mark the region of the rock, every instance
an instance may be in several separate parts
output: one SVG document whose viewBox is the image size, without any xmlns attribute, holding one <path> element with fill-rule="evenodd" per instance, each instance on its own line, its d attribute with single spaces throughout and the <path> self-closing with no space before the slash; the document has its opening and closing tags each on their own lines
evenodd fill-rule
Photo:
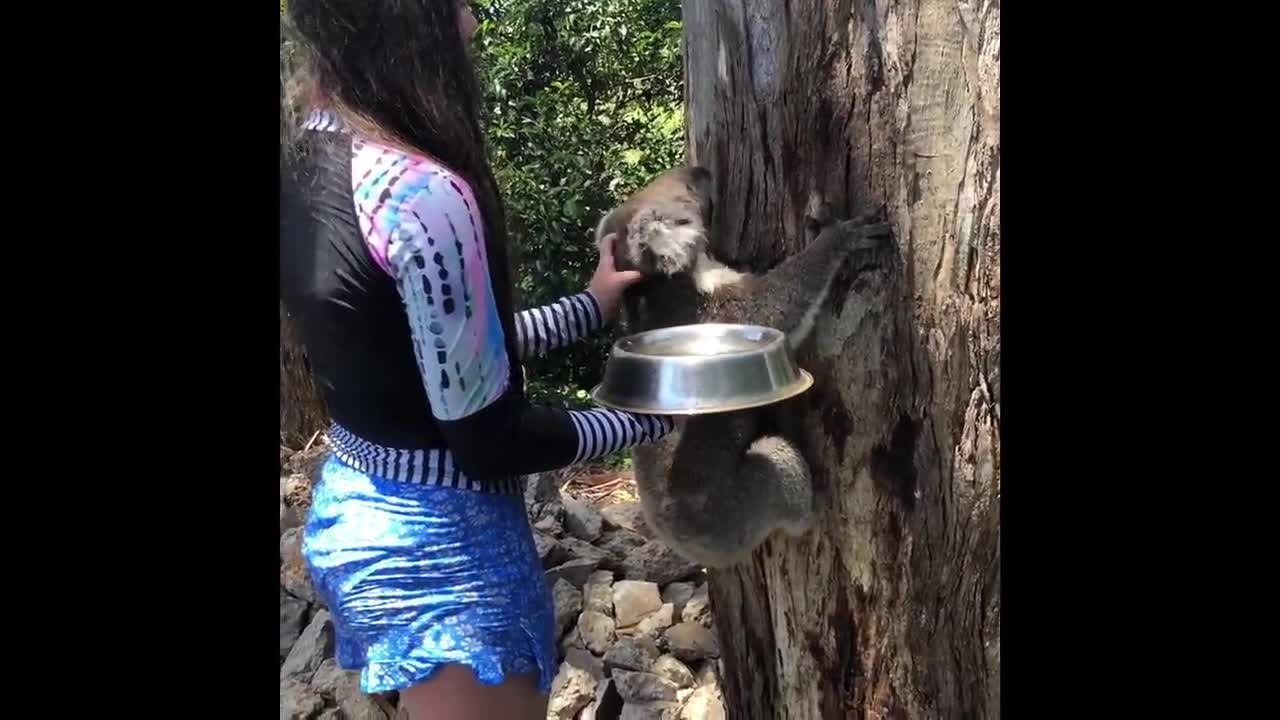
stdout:
<svg viewBox="0 0 1280 720">
<path fill-rule="evenodd" d="M 554 584 L 552 591 L 555 609 L 556 637 L 561 638 L 567 629 L 575 622 L 578 615 L 582 610 L 583 593 L 563 578 L 559 578 Z"/>
<path fill-rule="evenodd" d="M 585 559 L 571 559 L 545 572 L 545 577 L 548 584 L 553 587 L 559 579 L 564 579 L 575 588 L 583 587 L 591 573 L 595 571 L 598 565 L 598 561 Z"/>
<path fill-rule="evenodd" d="M 312 587 L 309 573 L 302 555 L 303 532 L 301 528 L 293 528 L 286 531 L 280 538 L 281 570 L 280 572 L 281 584 L 289 594 L 311 603 L 318 602 L 319 598 Z"/>
<path fill-rule="evenodd" d="M 651 672 L 673 683 L 676 687 L 682 689 L 696 687 L 696 680 L 691 670 L 682 662 L 670 654 L 659 656 L 652 666 Z"/>
<path fill-rule="evenodd" d="M 601 570 L 592 573 L 589 577 L 584 589 L 583 607 L 612 617 L 614 613 L 613 604 L 613 572 L 608 570 Z"/>
<path fill-rule="evenodd" d="M 604 506 L 600 511 L 605 528 L 612 529 L 621 528 L 638 534 L 646 538 L 651 538 L 652 534 L 645 521 L 641 505 L 638 501 L 631 501 Z"/>
<path fill-rule="evenodd" d="M 645 672 L 651 671 L 654 663 L 659 658 L 660 652 L 655 641 L 648 638 L 623 638 L 607 650 L 603 659 L 606 671 L 611 672 L 616 668 Z"/>
<path fill-rule="evenodd" d="M 345 720 L 341 710 L 335 707 L 330 707 L 323 711 L 315 720 Z"/>
<path fill-rule="evenodd" d="M 281 500 L 281 511 L 280 518 L 281 526 L 280 530 L 282 534 L 294 528 L 302 528 L 306 523 L 308 511 L 308 507 L 296 506 L 291 507 Z"/>
<path fill-rule="evenodd" d="M 525 488 L 525 502 L 528 515 L 535 529 L 559 537 L 562 533 L 560 522 L 564 511 L 559 499 L 560 495 L 557 476 L 552 473 L 543 473 L 529 478 Z"/>
<path fill-rule="evenodd" d="M 684 607 L 695 591 L 695 584 L 687 582 L 674 582 L 667 585 L 662 589 L 661 598 L 664 603 L 671 603 L 674 608 L 674 617 L 677 622 L 682 621 L 682 615 Z"/>
<path fill-rule="evenodd" d="M 374 697 L 361 692 L 359 674 L 354 672 L 342 674 L 335 693 L 335 699 L 342 716 L 345 720 L 391 720 L 389 714 Z"/>
<path fill-rule="evenodd" d="M 311 678 L 311 688 L 322 695 L 332 699 L 336 696 L 339 687 L 344 681 L 346 673 L 338 666 L 335 658 L 326 658 Z"/>
<path fill-rule="evenodd" d="M 565 536 L 557 541 L 571 559 L 587 559 L 596 561 L 598 566 L 604 564 L 609 556 L 607 552 L 591 544 L 574 537 Z"/>
<path fill-rule="evenodd" d="M 613 618 L 591 611 L 585 611 L 578 617 L 577 629 L 585 647 L 597 655 L 603 655 L 614 641 L 615 637 L 615 626 Z"/>
<path fill-rule="evenodd" d="M 536 550 L 543 568 L 547 569 L 560 564 L 568 558 L 567 554 L 554 537 L 539 531 L 535 531 L 533 536 Z"/>
<path fill-rule="evenodd" d="M 617 720 L 623 706 L 623 701 L 616 688 L 616 684 L 609 677 L 606 680 L 598 684 L 596 697 L 594 705 L 594 714 L 595 720 Z"/>
<path fill-rule="evenodd" d="M 560 493 L 557 478 L 551 473 L 539 473 L 528 477 L 525 487 L 524 496 L 526 508 L 532 510 L 538 506 L 544 505 L 558 499 Z"/>
<path fill-rule="evenodd" d="M 620 695 L 626 703 L 674 702 L 677 698 L 677 687 L 669 681 L 654 674 L 645 672 L 617 669 L 612 672 L 612 677 L 617 686 Z"/>
<path fill-rule="evenodd" d="M 672 626 L 673 622 L 673 606 L 669 603 L 665 603 L 657 610 L 643 617 L 640 621 L 633 625 L 625 628 L 617 628 L 618 637 L 646 637 L 656 639 L 661 635 L 663 630 Z"/>
<path fill-rule="evenodd" d="M 328 458 L 330 450 L 326 442 L 318 440 L 308 449 L 294 453 L 288 461 L 288 468 L 292 474 L 313 478 L 320 465 Z"/>
<path fill-rule="evenodd" d="M 313 477 L 311 473 L 295 473 L 282 476 L 280 480 L 280 488 L 281 498 L 287 507 L 300 511 L 299 516 L 305 518 L 306 510 L 310 508 L 312 496 Z"/>
<path fill-rule="evenodd" d="M 692 662 L 710 657 L 718 657 L 720 652 L 718 640 L 710 630 L 700 624 L 689 622 L 683 622 L 668 628 L 664 635 L 666 646 L 669 652 L 677 658 L 686 662 Z"/>
<path fill-rule="evenodd" d="M 628 703 L 624 705 L 619 716 L 619 720 L 677 720 L 680 706 L 674 702 L 661 702 L 657 703 Z"/>
<path fill-rule="evenodd" d="M 679 715 L 679 720 L 726 720 L 726 713 L 722 698 L 714 688 L 708 686 L 697 689 L 686 701 Z"/>
<path fill-rule="evenodd" d="M 707 584 L 703 583 L 694 592 L 686 602 L 680 616 L 680 621 L 696 623 L 712 629 L 714 620 L 711 611 Z"/>
<path fill-rule="evenodd" d="M 559 643 L 560 657 L 561 660 L 567 656 L 568 651 L 575 648 L 584 650 L 585 646 L 579 631 L 576 622 L 561 639 Z"/>
<path fill-rule="evenodd" d="M 333 628 L 329 612 L 325 610 L 319 610 L 295 643 L 280 670 L 281 679 L 292 677 L 304 677 L 309 679 L 321 665 L 324 660 L 333 655 L 334 639 Z"/>
<path fill-rule="evenodd" d="M 533 525 L 533 528 L 540 533 L 555 537 L 559 537 L 563 535 L 563 530 L 559 521 L 556 516 L 551 514 L 540 517 Z"/>
<path fill-rule="evenodd" d="M 719 675 L 718 661 L 713 659 L 709 659 L 702 662 L 696 673 L 695 682 L 698 687 L 709 686 L 719 687 Z"/>
<path fill-rule="evenodd" d="M 580 669 L 588 671 L 598 681 L 603 681 L 606 676 L 604 662 L 587 650 L 580 648 L 570 648 L 566 653 L 564 661 Z"/>
<path fill-rule="evenodd" d="M 598 539 L 602 531 L 603 521 L 599 512 L 593 507 L 569 495 L 561 493 L 561 500 L 564 510 L 564 520 L 563 525 L 567 532 L 577 538 L 587 542 L 592 542 Z"/>
<path fill-rule="evenodd" d="M 652 582 L 632 580 L 624 580 L 613 583 L 613 598 L 614 616 L 617 626 L 621 628 L 636 624 L 643 617 L 659 609 L 662 605 L 658 585 Z"/>
<path fill-rule="evenodd" d="M 287 594 L 282 588 L 280 594 L 280 659 L 282 663 L 289 653 L 302 631 L 308 604 L 304 601 Z"/>
<path fill-rule="evenodd" d="M 312 690 L 302 679 L 295 677 L 289 677 L 282 682 L 280 688 L 280 720 L 315 720 L 320 714 L 324 707 L 324 703 L 320 695 Z"/>
<path fill-rule="evenodd" d="M 565 661 L 561 665 L 553 682 L 546 715 L 547 719 L 571 720 L 594 699 L 597 681 L 590 672 Z"/>
<path fill-rule="evenodd" d="M 620 568 L 625 578 L 647 579 L 660 585 L 664 585 L 696 575 L 702 571 L 698 564 L 684 558 L 665 545 L 657 541 L 650 541 L 628 553 L 622 563 Z"/>
<path fill-rule="evenodd" d="M 644 545 L 647 541 L 641 536 L 631 531 L 623 529 L 605 530 L 595 544 L 598 548 L 605 552 L 608 559 L 607 568 L 612 569 L 621 569 L 629 553 Z"/>
</svg>

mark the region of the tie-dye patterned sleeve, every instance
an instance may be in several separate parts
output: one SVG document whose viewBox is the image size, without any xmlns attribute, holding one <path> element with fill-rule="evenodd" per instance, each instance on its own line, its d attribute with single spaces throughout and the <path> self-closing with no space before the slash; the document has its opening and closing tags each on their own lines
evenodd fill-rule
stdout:
<svg viewBox="0 0 1280 720">
<path fill-rule="evenodd" d="M 568 411 L 534 404 L 508 390 L 510 365 L 490 276 L 478 211 L 468 187 L 449 174 L 418 162 L 417 166 L 400 168 L 397 184 L 376 195 L 381 202 L 360 209 L 374 256 L 381 255 L 404 301 L 416 357 L 433 412 L 462 471 L 473 477 L 516 475 L 558 468 L 662 437 L 673 428 L 670 418 L 634 415 L 610 410 Z M 577 305 L 590 298 L 566 299 L 563 315 L 541 314 L 545 321 L 524 338 L 540 350 L 593 327 L 594 321 L 581 314 L 578 329 L 556 324 L 578 312 L 592 313 L 592 307 Z"/>
</svg>

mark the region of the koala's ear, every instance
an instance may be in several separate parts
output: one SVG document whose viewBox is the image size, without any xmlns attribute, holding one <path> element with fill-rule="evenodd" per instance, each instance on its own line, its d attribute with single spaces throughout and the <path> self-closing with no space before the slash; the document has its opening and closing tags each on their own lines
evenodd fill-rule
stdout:
<svg viewBox="0 0 1280 720">
<path fill-rule="evenodd" d="M 620 272 L 638 269 L 632 264 L 627 248 L 627 243 L 628 229 L 624 226 L 616 231 L 612 245 L 612 253 L 614 261 L 614 269 Z"/>
<path fill-rule="evenodd" d="M 689 170 L 690 183 L 700 200 L 701 208 L 704 218 L 704 227 L 712 228 L 714 222 L 713 177 L 709 170 L 701 166 L 691 166 Z"/>
<path fill-rule="evenodd" d="M 690 183 L 699 194 L 709 197 L 712 192 L 712 174 L 707 168 L 700 166 L 691 166 L 688 170 L 688 175 Z"/>
<path fill-rule="evenodd" d="M 595 231 L 595 241 L 598 243 L 606 233 L 606 229 L 616 209 L 610 211 L 603 215 L 597 224 Z"/>
</svg>

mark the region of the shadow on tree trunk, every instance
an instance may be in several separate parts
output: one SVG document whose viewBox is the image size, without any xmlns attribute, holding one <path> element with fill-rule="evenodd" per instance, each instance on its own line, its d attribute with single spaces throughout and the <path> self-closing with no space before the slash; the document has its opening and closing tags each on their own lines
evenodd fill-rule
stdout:
<svg viewBox="0 0 1280 720">
<path fill-rule="evenodd" d="M 280 308 L 280 441 L 282 445 L 297 450 L 306 445 L 316 433 L 324 430 L 328 422 L 328 413 L 312 374 L 297 331 L 281 303 Z"/>
</svg>

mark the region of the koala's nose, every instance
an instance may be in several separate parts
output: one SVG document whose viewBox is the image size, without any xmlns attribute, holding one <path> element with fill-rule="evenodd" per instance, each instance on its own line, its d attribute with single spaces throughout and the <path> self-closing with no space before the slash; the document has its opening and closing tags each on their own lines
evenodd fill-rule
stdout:
<svg viewBox="0 0 1280 720">
<path fill-rule="evenodd" d="M 647 247 L 641 251 L 642 266 L 650 268 L 656 268 L 658 259 L 656 255 L 651 248 Z"/>
</svg>

